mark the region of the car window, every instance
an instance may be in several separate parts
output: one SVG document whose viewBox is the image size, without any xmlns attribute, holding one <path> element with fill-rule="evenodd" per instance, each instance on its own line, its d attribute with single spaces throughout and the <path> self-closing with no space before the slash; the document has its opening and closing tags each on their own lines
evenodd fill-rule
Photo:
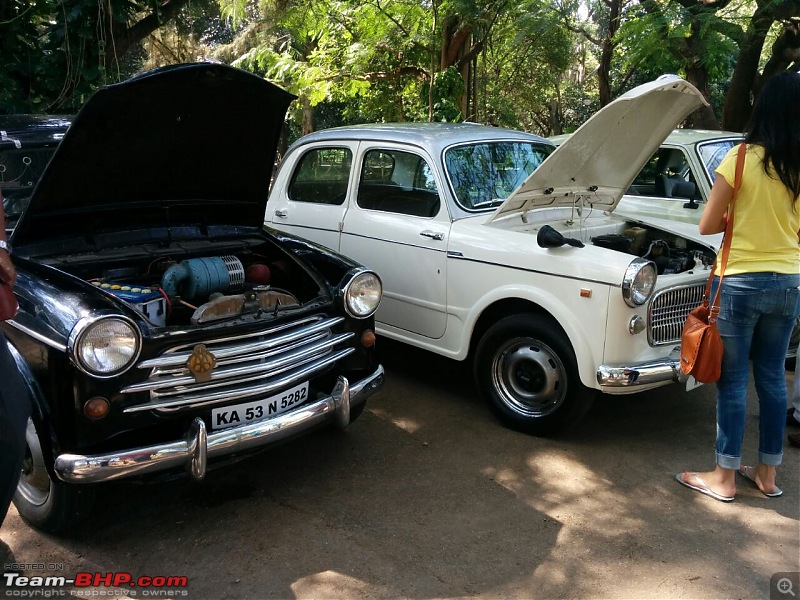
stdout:
<svg viewBox="0 0 800 600">
<path fill-rule="evenodd" d="M 397 150 L 380 149 L 366 152 L 363 159 L 357 197 L 357 205 L 366 209 L 424 217 L 433 217 L 438 213 L 440 206 L 440 196 L 430 166 L 424 158 L 416 154 Z"/>
<path fill-rule="evenodd" d="M 715 180 L 716 176 L 716 169 L 724 157 L 733 146 L 740 142 L 733 140 L 725 140 L 701 144 L 698 148 L 698 152 L 700 156 L 708 177 L 712 184 Z"/>
<path fill-rule="evenodd" d="M 696 178 L 691 169 L 686 153 L 681 148 L 667 148 L 663 147 L 658 149 L 648 161 L 633 181 L 627 193 L 633 195 L 684 199 L 697 198 L 699 193 L 696 183 Z"/>
<path fill-rule="evenodd" d="M 449 182 L 458 203 L 467 210 L 488 209 L 499 206 L 544 160 L 555 149 L 549 146 L 532 143 L 503 141 L 461 145 L 448 149 L 445 154 L 445 166 Z"/>
<path fill-rule="evenodd" d="M 339 205 L 343 204 L 346 197 L 352 161 L 352 154 L 349 148 L 329 147 L 312 149 L 305 153 L 299 160 L 292 175 L 287 192 L 289 199 L 299 202 L 317 203 Z"/>
</svg>

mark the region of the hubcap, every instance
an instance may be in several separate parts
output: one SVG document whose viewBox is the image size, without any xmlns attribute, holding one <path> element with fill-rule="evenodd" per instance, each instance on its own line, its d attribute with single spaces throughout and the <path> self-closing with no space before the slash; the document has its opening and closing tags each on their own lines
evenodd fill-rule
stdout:
<svg viewBox="0 0 800 600">
<path fill-rule="evenodd" d="M 567 378 L 566 369 L 557 354 L 548 346 L 537 340 L 528 338 L 512 340 L 501 347 L 495 355 L 492 365 L 492 378 L 493 384 L 502 401 L 513 411 L 525 417 L 543 417 L 558 409 L 565 401 L 567 390 Z"/>
</svg>

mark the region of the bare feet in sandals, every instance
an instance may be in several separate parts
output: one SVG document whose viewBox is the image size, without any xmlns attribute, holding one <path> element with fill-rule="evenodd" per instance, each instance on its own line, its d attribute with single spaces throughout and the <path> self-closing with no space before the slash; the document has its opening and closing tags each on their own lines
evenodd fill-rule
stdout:
<svg viewBox="0 0 800 600">
<path fill-rule="evenodd" d="M 729 502 L 733 500 L 735 495 L 735 482 L 734 471 L 717 467 L 714 471 L 706 472 L 695 472 L 687 471 L 677 475 L 676 480 L 683 485 L 701 493 L 723 502 Z"/>
<path fill-rule="evenodd" d="M 775 485 L 776 473 L 776 467 L 760 463 L 757 467 L 741 465 L 738 471 L 740 475 L 757 486 L 760 491 L 767 497 L 777 497 L 782 495 L 782 490 Z"/>
</svg>

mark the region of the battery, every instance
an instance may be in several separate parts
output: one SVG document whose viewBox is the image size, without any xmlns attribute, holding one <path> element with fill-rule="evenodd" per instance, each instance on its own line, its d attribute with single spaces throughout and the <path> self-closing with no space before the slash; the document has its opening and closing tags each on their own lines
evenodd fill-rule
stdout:
<svg viewBox="0 0 800 600">
<path fill-rule="evenodd" d="M 161 326 L 166 326 L 166 300 L 160 291 L 149 287 L 124 284 L 93 282 L 94 285 L 112 294 L 132 306 L 141 313 L 149 320 L 156 325 Z"/>
</svg>

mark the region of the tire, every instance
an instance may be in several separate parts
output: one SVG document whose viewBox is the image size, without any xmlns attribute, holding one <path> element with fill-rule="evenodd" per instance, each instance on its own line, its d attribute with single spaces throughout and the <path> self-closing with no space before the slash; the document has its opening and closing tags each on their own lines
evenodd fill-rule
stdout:
<svg viewBox="0 0 800 600">
<path fill-rule="evenodd" d="M 502 423 L 513 429 L 540 436 L 556 434 L 575 424 L 589 410 L 595 395 L 594 391 L 582 385 L 579 378 L 575 356 L 570 343 L 561 329 L 550 319 L 527 314 L 505 317 L 490 327 L 480 340 L 476 349 L 474 368 L 477 383 L 490 408 Z"/>
<path fill-rule="evenodd" d="M 65 533 L 80 523 L 88 514 L 93 503 L 95 489 L 90 485 L 67 484 L 52 479 L 46 467 L 38 433 L 33 421 L 29 419 L 26 434 L 26 454 L 24 459 L 22 472 L 14 498 L 14 503 L 22 518 L 37 529 L 52 534 Z"/>
</svg>

